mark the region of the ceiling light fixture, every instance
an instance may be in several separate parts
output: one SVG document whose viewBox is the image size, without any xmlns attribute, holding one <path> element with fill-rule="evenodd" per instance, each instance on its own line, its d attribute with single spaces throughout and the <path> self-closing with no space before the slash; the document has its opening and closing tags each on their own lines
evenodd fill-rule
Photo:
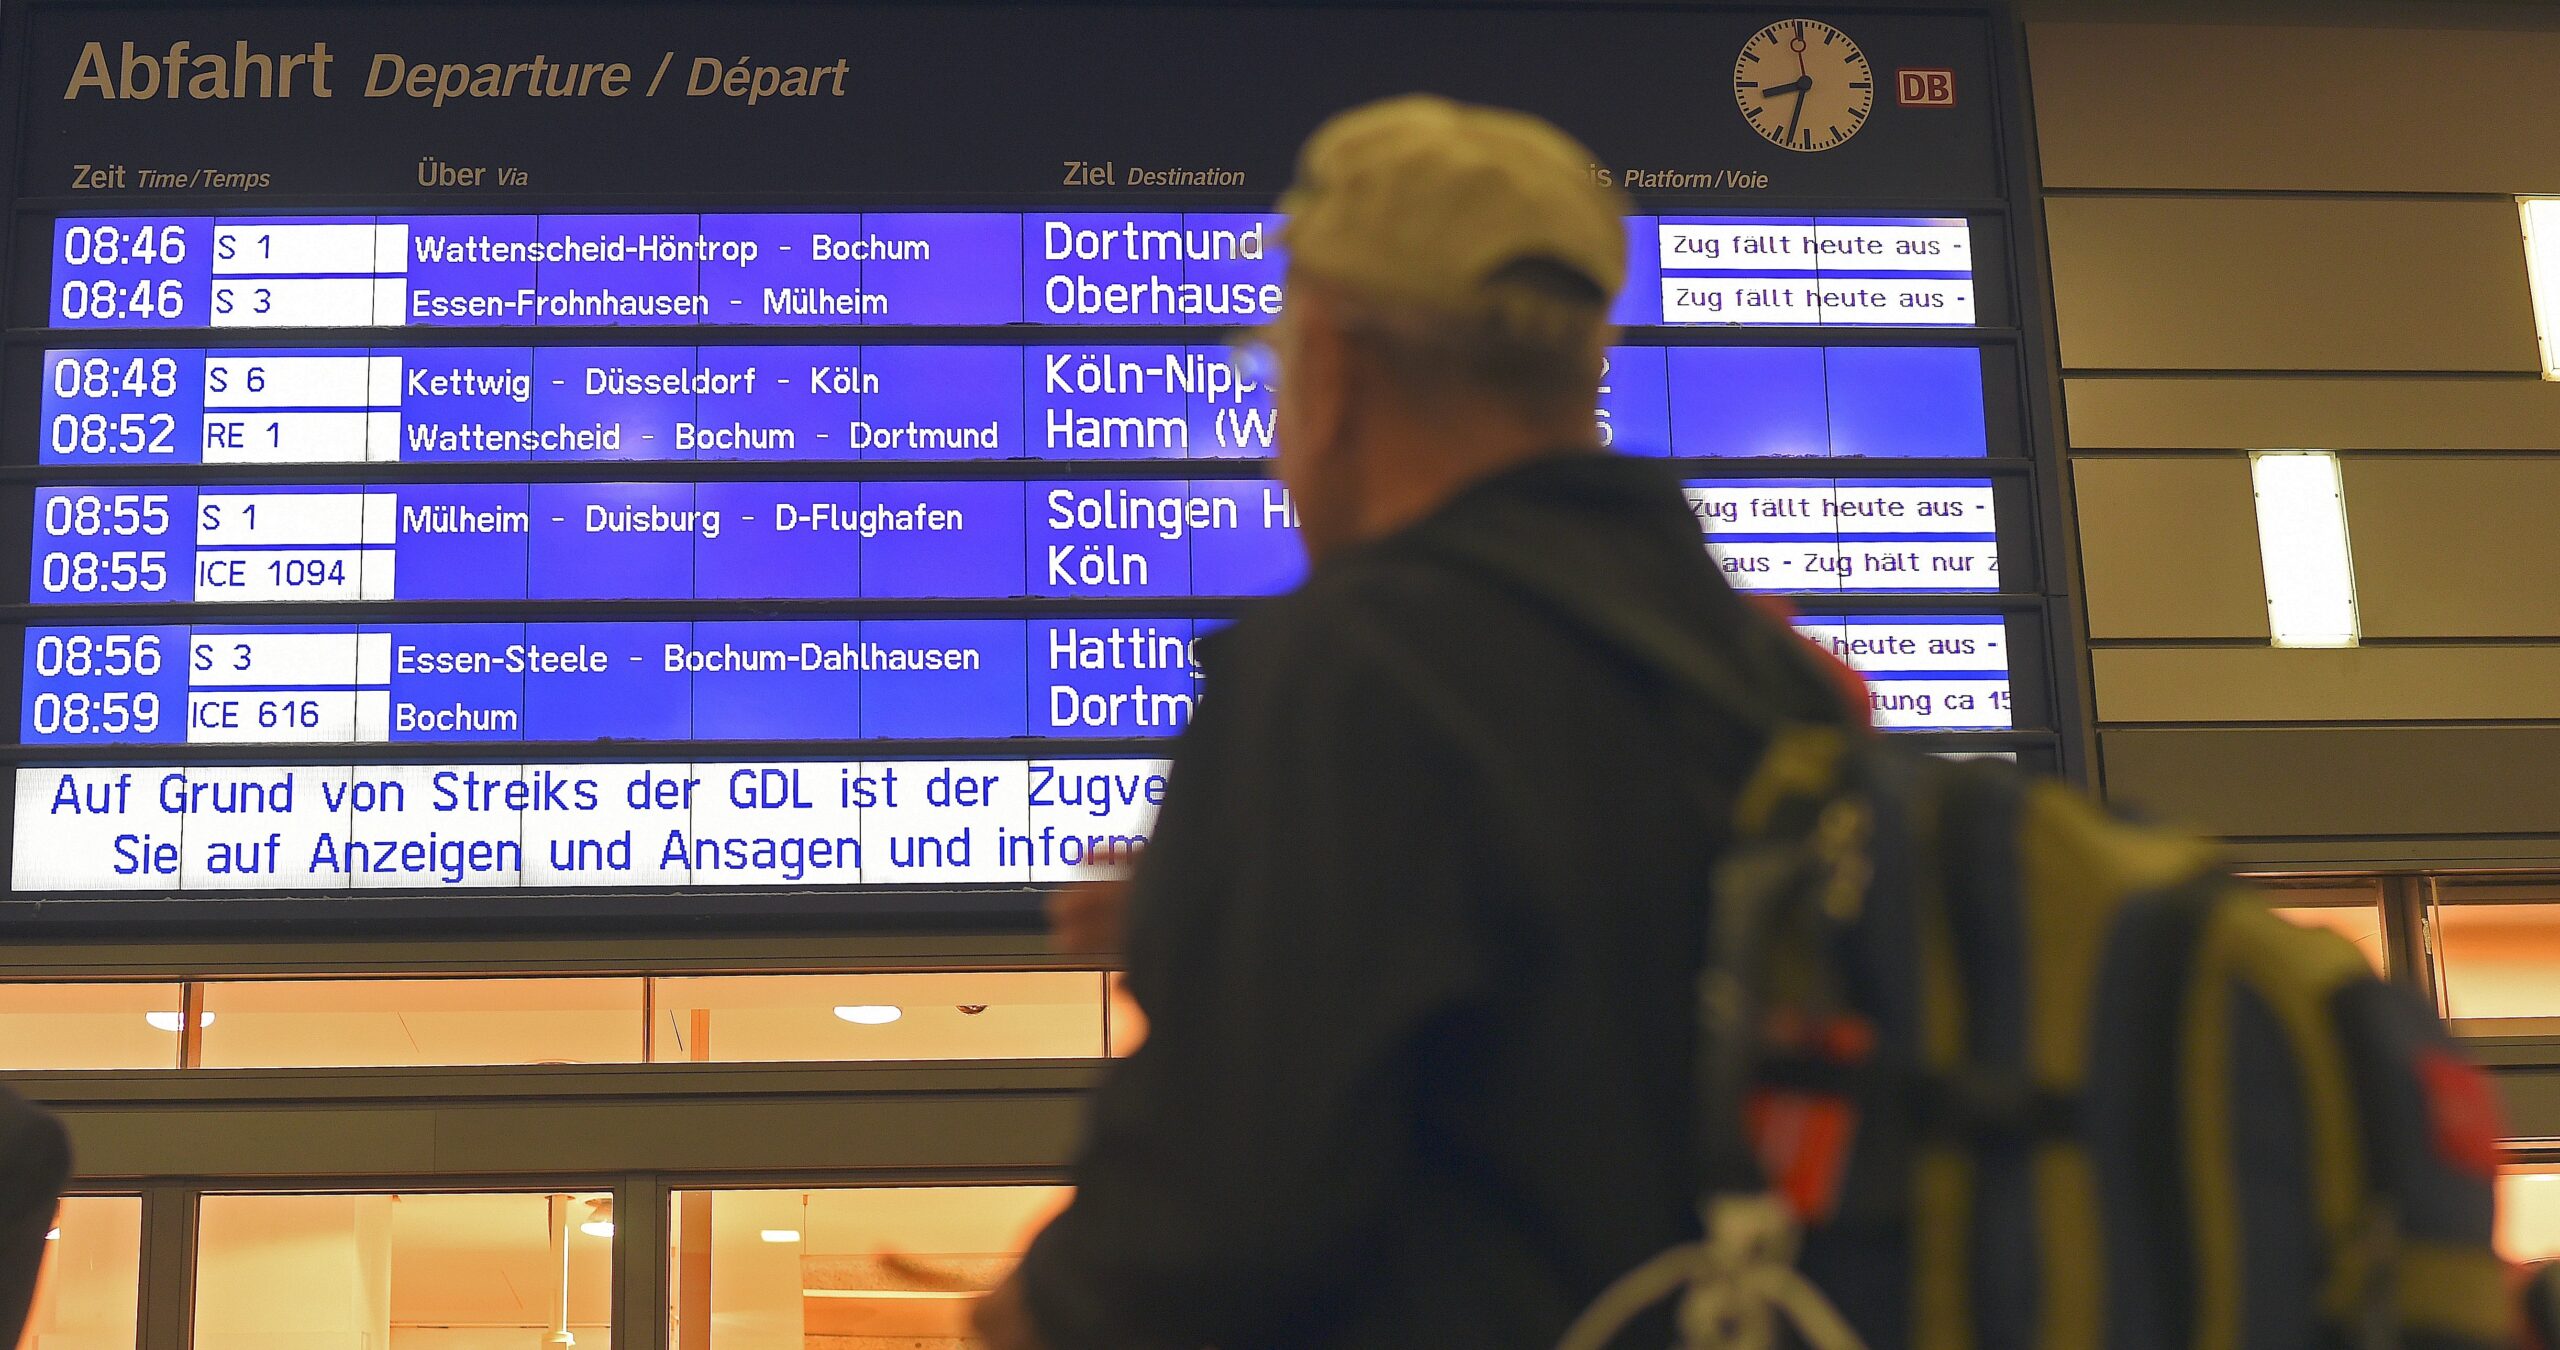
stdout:
<svg viewBox="0 0 2560 1350">
<path fill-rule="evenodd" d="M 48 1229 L 44 1236 L 44 1240 L 50 1242 L 59 1240 L 61 1236 L 61 1229 L 58 1227 Z"/>
<path fill-rule="evenodd" d="M 898 1021 L 904 1016 L 901 1008 L 889 1005 L 855 1005 L 834 1007 L 834 1015 L 844 1021 L 858 1025 L 873 1026 L 887 1025 Z"/>
<path fill-rule="evenodd" d="M 2560 198 L 2548 197 L 2520 197 L 2531 295 L 2535 312 L 2544 379 L 2560 380 Z"/>
<path fill-rule="evenodd" d="M 153 1011 L 145 1014 L 146 1022 L 155 1029 L 172 1034 L 180 1032 L 184 1025 L 184 1013 L 179 1011 Z M 215 1021 L 215 1015 L 208 1012 L 199 1014 L 198 1027 L 208 1027 Z"/>
<path fill-rule="evenodd" d="M 797 1243 L 802 1240 L 802 1232 L 794 1229 L 764 1229 L 760 1234 L 762 1241 L 769 1244 L 788 1244 Z"/>
<path fill-rule="evenodd" d="M 592 1237 L 612 1238 L 616 1231 L 613 1200 L 608 1197 L 588 1201 L 591 1213 L 588 1220 L 580 1225 L 580 1231 Z"/>
<path fill-rule="evenodd" d="M 2250 455 L 2270 627 L 2274 646 L 2290 648 L 2349 648 L 2359 645 L 2360 623 L 2340 462 L 2334 453 L 2322 451 L 2256 451 Z"/>
</svg>

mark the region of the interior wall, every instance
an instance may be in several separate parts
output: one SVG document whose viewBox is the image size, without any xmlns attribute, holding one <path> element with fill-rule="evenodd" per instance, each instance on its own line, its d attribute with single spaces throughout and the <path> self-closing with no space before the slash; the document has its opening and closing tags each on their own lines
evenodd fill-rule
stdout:
<svg viewBox="0 0 2560 1350">
<path fill-rule="evenodd" d="M 2339 7 L 2234 23 L 2232 10 L 2029 3 L 2026 13 L 2065 386 L 2072 487 L 2087 599 L 2102 786 L 2110 798 L 2232 838 L 2250 859 L 2276 865 L 2466 865 L 2560 860 L 2560 777 L 2533 769 L 2560 734 L 2560 536 L 2547 523 L 2560 491 L 2560 385 L 2541 379 L 2516 194 L 2560 193 L 2560 119 L 2537 113 L 2560 82 L 2560 33 L 2549 10 L 2486 8 Z M 2246 451 L 2321 448 L 2341 452 L 2366 645 L 2348 652 L 2271 649 Z"/>
</svg>

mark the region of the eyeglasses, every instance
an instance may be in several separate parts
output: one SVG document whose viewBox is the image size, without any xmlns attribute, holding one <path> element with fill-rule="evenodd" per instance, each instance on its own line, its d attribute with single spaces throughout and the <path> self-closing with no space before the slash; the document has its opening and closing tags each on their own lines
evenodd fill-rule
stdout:
<svg viewBox="0 0 2560 1350">
<path fill-rule="evenodd" d="M 1236 376 L 1238 392 L 1277 391 L 1281 380 L 1281 362 L 1271 329 L 1266 326 L 1235 331 L 1229 338 L 1229 366 Z"/>
</svg>

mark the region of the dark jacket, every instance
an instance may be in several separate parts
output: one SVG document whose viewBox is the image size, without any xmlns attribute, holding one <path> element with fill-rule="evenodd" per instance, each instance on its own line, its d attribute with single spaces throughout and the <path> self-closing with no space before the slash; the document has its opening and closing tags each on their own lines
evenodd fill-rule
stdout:
<svg viewBox="0 0 2560 1350">
<path fill-rule="evenodd" d="M 1059 1350 L 1169 1346 L 1545 1347 L 1610 1279 L 1695 1232 L 1691 1062 L 1703 895 L 1731 795 L 1758 750 L 1755 736 L 1726 722 L 1672 732 L 1673 693 L 1435 550 L 1458 534 L 1497 538 L 1563 576 L 1639 601 L 1717 641 L 1769 651 L 1781 631 L 1727 588 L 1670 474 L 1638 460 L 1578 454 L 1543 460 L 1475 486 L 1421 524 L 1337 558 L 1203 647 L 1207 698 L 1177 750 L 1170 789 L 1134 884 L 1129 983 L 1151 1020 L 1150 1038 L 1100 1089 L 1075 1175 L 1078 1198 L 1027 1254 L 1022 1280 L 1036 1321 Z M 1769 697 L 1799 716 L 1839 717 L 1836 696 L 1800 662 L 1761 666 Z"/>
<path fill-rule="evenodd" d="M 18 1343 L 30 1305 L 45 1246 L 44 1236 L 54 1222 L 58 1199 L 71 1165 L 68 1144 L 59 1124 L 0 1088 L 0 1347 Z"/>
</svg>

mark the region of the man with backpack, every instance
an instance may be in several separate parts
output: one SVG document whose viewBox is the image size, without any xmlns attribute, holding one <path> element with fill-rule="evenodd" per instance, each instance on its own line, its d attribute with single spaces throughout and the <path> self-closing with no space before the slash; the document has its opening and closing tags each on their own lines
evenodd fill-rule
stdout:
<svg viewBox="0 0 2560 1350">
<path fill-rule="evenodd" d="M 1307 583 L 1200 646 L 1207 691 L 1127 898 L 1126 961 L 1150 1036 L 1097 1092 L 1071 1203 L 977 1315 L 994 1350 L 1178 1347 L 1772 1347 L 1887 1347 L 2420 1346 L 2472 1350 L 2506 1343 L 2514 1315 L 2487 1237 L 2498 1128 L 2485 1081 L 2341 940 L 2284 926 L 2191 839 L 2120 823 L 2064 787 L 2001 766 L 1939 762 L 1874 738 L 1816 652 L 1725 584 L 1671 473 L 1599 450 L 1594 417 L 1630 208 L 1568 136 L 1526 116 L 1411 96 L 1344 113 L 1310 140 L 1288 195 L 1289 307 L 1263 338 L 1278 374 L 1279 459 L 1314 565 Z"/>
<path fill-rule="evenodd" d="M 1520 115 L 1413 97 L 1346 114 L 1315 137 L 1288 199 L 1289 311 L 1266 337 L 1280 373 L 1280 460 L 1315 567 L 1308 583 L 1200 646 L 1209 695 L 1177 753 L 1172 786 L 1135 882 L 1127 958 L 1151 1037 L 1099 1094 L 1074 1204 L 1041 1238 L 988 1318 L 995 1346 L 1541 1346 L 1617 1274 L 1692 1231 L 1691 993 L 1718 820 L 1760 750 L 1750 729 L 1711 717 L 1679 735 L 1681 692 L 1584 641 L 1447 551 L 1499 547 L 1631 600 L 1756 666 L 1773 713 L 1840 724 L 1852 717 L 1785 627 L 1754 612 L 1719 575 L 1674 477 L 1657 464 L 1600 453 L 1594 406 L 1624 261 L 1626 200 L 1591 180 L 1588 153 L 1551 127 Z"/>
</svg>

